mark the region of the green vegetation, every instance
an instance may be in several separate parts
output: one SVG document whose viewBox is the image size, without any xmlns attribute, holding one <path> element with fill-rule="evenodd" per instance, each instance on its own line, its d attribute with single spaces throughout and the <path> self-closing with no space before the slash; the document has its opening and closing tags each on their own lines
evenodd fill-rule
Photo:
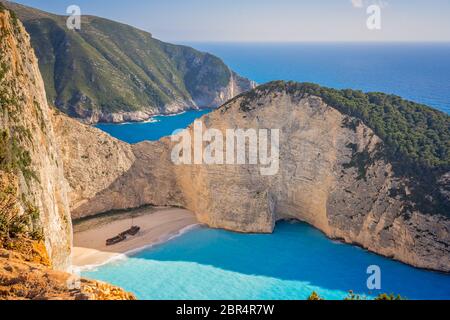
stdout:
<svg viewBox="0 0 450 320">
<path fill-rule="evenodd" d="M 307 300 L 312 301 L 321 301 L 325 300 L 314 291 L 308 298 Z"/>
<path fill-rule="evenodd" d="M 28 141 L 31 141 L 31 134 L 29 130 L 21 125 L 14 125 L 7 129 L 0 128 L 0 171 L 17 173 L 18 171 L 22 172 L 27 181 L 35 175 L 30 168 L 31 162 L 30 153 L 22 145 Z M 0 61 L 0 95 L 1 117 L 11 120 L 17 124 L 17 112 L 20 108 L 17 97 L 8 94 L 11 89 L 5 81 L 5 75 L 9 70 L 8 66 L 4 61 Z M 4 53 L 1 49 L 0 53 Z"/>
<path fill-rule="evenodd" d="M 41 241 L 44 237 L 42 228 L 39 223 L 39 210 L 32 204 L 26 201 L 24 202 L 25 209 L 24 213 L 20 213 L 19 206 L 20 201 L 18 198 L 19 193 L 16 175 L 0 171 L 0 246 L 8 243 L 10 239 L 21 237 L 25 237 L 29 239 Z"/>
<path fill-rule="evenodd" d="M 390 294 L 382 293 L 384 294 L 380 294 L 372 300 L 377 301 L 398 301 L 405 300 L 407 299 L 399 295 Z M 348 301 L 353 301 L 370 300 L 372 299 L 370 299 L 363 295 L 363 296 L 356 294 L 352 291 L 350 291 L 347 297 L 343 300 Z"/>
<path fill-rule="evenodd" d="M 405 298 L 400 296 L 401 295 L 387 294 L 381 294 L 374 298 L 375 299 L 370 299 L 365 296 L 363 296 L 353 293 L 353 291 L 350 291 L 347 297 L 343 299 L 346 301 L 365 301 L 369 300 L 380 301 L 397 301 L 406 300 Z M 315 292 L 313 292 L 307 300 L 312 301 L 321 301 L 326 300 L 323 298 Z"/>
<path fill-rule="evenodd" d="M 31 157 L 29 151 L 25 150 L 20 143 L 18 138 L 15 136 L 11 136 L 7 131 L 1 130 L 0 133 L 0 170 L 6 172 L 13 172 L 17 173 L 18 171 L 22 172 L 26 180 L 29 181 L 31 177 L 37 179 L 34 173 L 30 168 L 31 162 L 32 162 Z"/>
<path fill-rule="evenodd" d="M 109 113 L 113 112 L 146 110 L 161 113 L 165 112 L 164 108 L 168 103 L 179 102 L 192 105 L 191 101 L 200 101 L 206 93 L 214 93 L 228 84 L 231 76 L 231 71 L 220 59 L 209 54 L 200 52 L 188 47 L 169 44 L 155 39 L 148 33 L 126 25 L 101 18 L 90 16 L 83 16 L 81 30 L 73 31 L 67 29 L 65 17 L 54 15 L 24 6 L 10 3 L 6 5 L 15 11 L 24 24 L 31 37 L 33 47 L 39 60 L 40 69 L 44 79 L 49 102 L 71 116 L 86 118 L 94 112 Z"/>
<path fill-rule="evenodd" d="M 25 227 L 24 221 L 19 215 L 19 210 L 17 205 L 18 201 L 17 196 L 18 191 L 13 176 L 4 173 L 0 171 L 0 242 L 3 242 L 3 239 L 12 237 L 16 234 L 20 233 Z"/>
<path fill-rule="evenodd" d="M 3 41 L 0 45 L 0 121 L 1 126 L 0 131 L 0 246 L 8 245 L 11 239 L 22 237 L 34 240 L 43 240 L 43 232 L 39 222 L 39 211 L 31 202 L 27 201 L 25 194 L 20 194 L 18 180 L 22 181 L 22 175 L 27 185 L 32 179 L 38 180 L 31 167 L 32 161 L 30 151 L 32 138 L 30 130 L 24 126 L 22 119 L 23 98 L 16 91 L 16 77 L 10 71 L 5 52 L 7 45 Z M 11 21 L 14 27 L 14 32 L 18 31 L 17 17 L 11 11 Z M 0 13 L 6 9 L 0 2 Z M 6 36 L 3 28 L 0 37 Z M 36 112 L 41 111 L 35 102 Z"/>
<path fill-rule="evenodd" d="M 313 84 L 276 81 L 258 87 L 253 95 L 257 95 L 263 92 L 286 91 L 294 96 L 301 97 L 308 95 L 314 95 L 322 98 L 324 102 L 345 114 L 359 119 L 374 131 L 385 143 L 389 149 L 389 153 L 398 159 L 410 163 L 416 163 L 429 168 L 441 168 L 447 172 L 450 168 L 450 116 L 426 106 L 405 100 L 398 96 L 379 93 L 365 93 L 355 90 L 339 90 L 323 87 Z M 241 106 L 244 111 L 250 101 L 253 100 L 252 94 L 246 94 Z"/>
<path fill-rule="evenodd" d="M 407 300 L 407 299 L 399 295 L 389 294 L 379 294 L 375 299 L 375 300 L 380 301 L 394 301 Z"/>
</svg>

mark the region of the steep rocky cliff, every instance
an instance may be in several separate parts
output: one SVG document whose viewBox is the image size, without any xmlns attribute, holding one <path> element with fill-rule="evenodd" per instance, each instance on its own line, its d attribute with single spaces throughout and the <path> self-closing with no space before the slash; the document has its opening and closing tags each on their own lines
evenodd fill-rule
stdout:
<svg viewBox="0 0 450 320">
<path fill-rule="evenodd" d="M 0 300 L 54 300 L 135 300 L 134 295 L 123 290 L 105 283 L 83 279 L 63 271 L 69 269 L 71 262 L 72 228 L 67 195 L 68 186 L 64 176 L 60 152 L 55 137 L 52 124 L 53 116 L 47 104 L 43 83 L 29 38 L 23 26 L 13 13 L 6 10 L 0 5 L 0 104 L 1 108 L 0 121 Z"/>
<path fill-rule="evenodd" d="M 133 208 L 148 204 L 182 206 L 195 212 L 199 220 L 213 227 L 245 232 L 272 232 L 276 222 L 281 219 L 294 218 L 312 224 L 332 238 L 359 245 L 378 253 L 419 267 L 450 272 L 449 167 L 449 117 L 426 107 L 406 102 L 399 98 L 380 94 L 365 95 L 359 92 L 337 92 L 312 86 L 280 82 L 263 86 L 230 101 L 214 112 L 201 118 L 205 128 L 214 128 L 224 133 L 226 129 L 280 129 L 280 156 L 279 171 L 273 176 L 261 176 L 260 165 L 175 165 L 170 158 L 175 144 L 168 138 L 153 143 L 147 142 L 131 145 L 116 140 L 96 129 L 82 124 L 60 113 L 50 111 L 46 101 L 44 87 L 28 36 L 19 20 L 0 7 L 0 99 L 1 105 L 0 182 L 1 206 L 14 217 L 0 215 L 0 232 L 8 237 L 22 232 L 36 241 L 43 240 L 54 268 L 63 269 L 70 265 L 71 227 L 69 208 L 74 219 L 110 210 Z M 217 100 L 212 92 L 210 99 L 219 101 L 234 96 L 240 80 L 232 76 L 229 88 Z"/>
<path fill-rule="evenodd" d="M 2 202 L 7 199 L 6 195 L 17 196 L 18 202 L 12 205 L 18 217 L 12 216 L 2 220 L 2 224 L 7 229 L 10 221 L 19 221 L 13 226 L 16 230 L 2 230 L 7 233 L 22 232 L 32 237 L 45 239 L 45 243 L 55 269 L 66 269 L 70 264 L 70 258 L 72 233 L 67 194 L 67 185 L 64 175 L 61 158 L 56 142 L 45 93 L 44 85 L 38 68 L 38 64 L 30 44 L 30 39 L 23 26 L 15 15 L 0 7 L 0 102 L 1 106 L 0 123 L 1 136 L 0 145 L 0 174 L 7 182 L 2 189 Z"/>
<path fill-rule="evenodd" d="M 111 163 L 116 164 L 124 151 L 132 150 L 135 159 L 126 162 L 130 169 L 106 172 L 109 178 L 90 182 L 89 192 L 77 192 L 81 181 L 85 183 L 87 176 L 75 168 L 83 159 L 78 155 L 86 153 L 89 146 L 81 146 L 81 153 L 64 153 L 65 169 L 75 198 L 84 198 L 83 202 L 71 202 L 72 215 L 76 218 L 114 209 L 132 208 L 147 204 L 182 206 L 195 212 L 199 220 L 213 227 L 245 232 L 272 232 L 275 224 L 280 219 L 292 218 L 307 222 L 321 230 L 331 238 L 359 245 L 372 251 L 419 267 L 450 272 L 450 221 L 444 207 L 436 204 L 429 210 L 410 200 L 420 198 L 422 202 L 437 196 L 410 183 L 414 176 L 398 173 L 395 162 L 388 155 L 392 155 L 391 146 L 395 141 L 387 144 L 364 122 L 328 105 L 322 97 L 301 91 L 301 86 L 280 83 L 272 86 L 259 88 L 229 102 L 216 111 L 201 118 L 205 127 L 218 129 L 223 132 L 229 128 L 280 129 L 280 171 L 274 176 L 262 176 L 258 165 L 173 165 L 170 155 L 175 144 L 166 138 L 154 143 L 146 142 L 131 146 L 109 138 L 109 144 L 118 144 L 119 153 Z M 103 147 L 98 132 L 91 130 L 87 139 L 94 142 L 99 153 L 92 153 L 84 165 L 99 167 L 109 167 L 109 161 L 103 155 L 109 153 L 110 147 Z M 71 141 L 76 141 L 84 130 L 81 125 L 63 116 L 57 122 L 69 122 L 64 133 L 58 133 L 60 143 L 70 149 Z M 445 201 L 449 183 L 431 186 L 440 192 Z M 438 114 L 447 125 L 442 134 L 448 137 L 448 118 Z M 448 181 L 446 172 L 440 172 L 439 181 Z"/>
<path fill-rule="evenodd" d="M 85 279 L 81 279 L 71 274 L 60 271 L 50 269 L 48 262 L 45 247 L 39 243 L 24 240 L 15 242 L 16 246 L 20 241 L 21 253 L 18 249 L 12 250 L 0 249 L 0 300 L 135 300 L 134 295 L 114 286 L 104 283 Z"/>
<path fill-rule="evenodd" d="M 236 95 L 255 87 L 253 82 L 238 75 L 229 69 L 218 57 L 183 46 L 166 43 L 153 38 L 151 34 L 124 24 L 93 16 L 82 16 L 81 30 L 69 30 L 66 26 L 67 17 L 55 15 L 22 5 L 6 2 L 4 5 L 14 10 L 30 34 L 44 80 L 49 101 L 65 113 L 88 123 L 138 121 L 147 120 L 151 115 L 174 113 L 194 108 L 217 107 Z"/>
</svg>

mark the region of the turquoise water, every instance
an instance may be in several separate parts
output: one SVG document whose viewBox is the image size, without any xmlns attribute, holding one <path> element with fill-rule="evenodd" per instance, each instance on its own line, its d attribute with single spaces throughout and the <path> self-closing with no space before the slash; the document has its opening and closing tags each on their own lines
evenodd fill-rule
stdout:
<svg viewBox="0 0 450 320">
<path fill-rule="evenodd" d="M 370 253 L 356 247 L 330 241 L 320 232 L 306 224 L 282 222 L 278 225 L 273 235 L 247 235 L 203 228 L 194 229 L 166 243 L 141 252 L 125 260 L 116 261 L 88 272 L 84 272 L 83 276 L 110 282 L 136 294 L 139 299 L 281 299 L 286 300 L 307 298 L 314 290 L 327 299 L 343 299 L 349 290 L 369 296 L 384 292 L 394 292 L 412 299 L 450 299 L 450 275 L 446 275 L 417 269 Z M 369 292 L 366 286 L 367 277 L 366 270 L 369 265 L 378 265 L 381 269 L 381 280 L 382 290 Z"/>
<path fill-rule="evenodd" d="M 395 292 L 412 299 L 450 299 L 450 276 L 416 269 L 367 252 L 355 247 L 332 242 L 315 229 L 303 224 L 280 223 L 274 235 L 245 235 L 203 228 L 192 231 L 167 243 L 142 252 L 126 260 L 112 263 L 83 275 L 111 282 L 137 294 L 140 299 L 305 299 L 313 290 L 329 299 L 343 299 L 349 289 L 362 294 L 369 294 L 366 288 L 366 270 L 369 265 L 379 265 L 382 271 L 382 292 Z M 450 44 L 390 44 L 365 45 L 307 44 L 266 45 L 260 44 L 197 44 L 193 47 L 216 54 L 239 73 L 261 83 L 277 79 L 313 82 L 336 88 L 349 88 L 398 94 L 405 98 L 427 104 L 445 112 L 450 113 Z M 100 123 L 99 128 L 124 141 L 135 143 L 145 140 L 155 140 L 171 134 L 174 130 L 185 127 L 210 110 L 190 111 L 180 115 L 155 117 L 153 122 L 116 125 Z"/>
<path fill-rule="evenodd" d="M 212 110 L 206 109 L 198 111 L 194 110 L 175 115 L 165 116 L 155 116 L 150 120 L 152 121 L 136 123 L 114 124 L 98 124 L 96 127 L 123 141 L 130 143 L 137 143 L 145 140 L 156 141 L 163 137 L 171 135 L 176 129 L 183 129 L 189 126 L 194 120 L 211 111 Z"/>
</svg>

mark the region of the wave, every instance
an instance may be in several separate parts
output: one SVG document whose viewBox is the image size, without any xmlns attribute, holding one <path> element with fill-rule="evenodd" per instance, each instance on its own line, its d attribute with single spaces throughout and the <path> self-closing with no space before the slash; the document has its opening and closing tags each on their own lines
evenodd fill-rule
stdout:
<svg viewBox="0 0 450 320">
<path fill-rule="evenodd" d="M 185 227 L 179 230 L 174 233 L 169 234 L 162 237 L 156 241 L 150 244 L 134 249 L 130 250 L 125 253 L 126 257 L 129 257 L 143 251 L 151 248 L 155 246 L 160 245 L 183 235 L 190 231 L 200 227 L 203 225 L 201 224 L 194 224 Z"/>
</svg>

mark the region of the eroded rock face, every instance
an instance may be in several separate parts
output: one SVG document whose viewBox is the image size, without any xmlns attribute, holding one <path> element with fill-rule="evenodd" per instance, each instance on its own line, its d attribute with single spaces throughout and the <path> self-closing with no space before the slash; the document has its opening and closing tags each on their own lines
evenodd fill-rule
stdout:
<svg viewBox="0 0 450 320">
<path fill-rule="evenodd" d="M 108 189 L 114 182 L 117 178 L 129 171 L 135 160 L 135 156 L 132 150 L 132 146 L 112 138 L 104 132 L 90 126 L 84 125 L 75 120 L 71 119 L 57 112 L 53 114 L 53 123 L 58 136 L 58 146 L 61 151 L 61 157 L 65 170 L 65 176 L 70 187 L 68 193 L 70 200 L 70 209 L 72 214 L 72 218 L 78 218 L 82 216 L 78 212 L 77 208 L 84 207 L 85 203 L 94 198 L 100 190 Z M 98 213 L 104 211 L 104 205 L 100 204 L 91 204 L 82 215 L 88 215 Z M 113 206 L 117 206 L 116 200 L 109 199 L 108 202 Z"/>
<path fill-rule="evenodd" d="M 38 243 L 29 242 L 28 245 L 33 247 L 33 252 L 27 254 L 6 250 L 0 248 L 0 300 L 136 300 L 134 295 L 125 291 L 122 289 L 102 282 L 85 279 L 81 279 L 71 274 L 50 269 L 46 264 L 40 263 L 47 258 L 44 246 Z"/>
<path fill-rule="evenodd" d="M 171 160 L 171 153 L 174 143 L 167 138 L 154 143 L 146 142 L 131 146 L 135 159 L 127 171 L 112 171 L 108 181 L 113 181 L 108 187 L 91 179 L 92 196 L 79 205 L 72 204 L 74 217 L 90 215 L 96 212 L 137 207 L 148 204 L 159 205 L 181 206 L 194 211 L 200 221 L 212 227 L 221 228 L 242 232 L 272 232 L 278 219 L 293 218 L 306 222 L 325 232 L 329 237 L 362 246 L 372 251 L 420 267 L 450 272 L 450 221 L 443 215 L 427 215 L 416 211 L 405 214 L 403 199 L 391 193 L 391 189 L 406 188 L 403 180 L 395 176 L 390 163 L 378 156 L 385 146 L 371 129 L 360 122 L 355 126 L 349 126 L 350 118 L 324 103 L 320 98 L 313 96 L 299 98 L 284 92 L 262 94 L 243 109 L 240 97 L 201 119 L 205 127 L 218 129 L 222 131 L 233 128 L 280 129 L 280 171 L 274 176 L 262 176 L 258 165 L 174 165 Z M 369 157 L 362 173 L 359 164 L 353 163 L 355 156 L 364 153 Z M 66 173 L 82 159 L 76 158 L 65 159 Z M 72 174 L 71 185 L 77 187 L 79 177 Z M 108 165 L 101 156 L 95 166 Z M 71 144 L 60 134 L 61 144 Z M 91 141 L 99 132 L 91 132 Z M 117 142 L 123 148 L 128 148 L 125 143 Z M 73 134 L 84 130 L 74 129 Z"/>
<path fill-rule="evenodd" d="M 59 151 L 57 147 L 43 83 L 35 56 L 30 44 L 29 37 L 19 20 L 11 16 L 9 11 L 2 9 L 0 13 L 0 59 L 2 69 L 0 83 L 1 103 L 0 128 L 5 134 L 5 145 L 9 145 L 8 156 L 19 153 L 13 150 L 20 148 L 22 156 L 18 156 L 10 161 L 17 167 L 23 167 L 30 162 L 29 167 L 18 172 L 19 189 L 22 196 L 21 206 L 25 212 L 27 206 L 31 204 L 39 210 L 39 224 L 43 229 L 47 250 L 51 258 L 52 264 L 56 269 L 66 269 L 70 264 L 70 256 L 72 241 L 72 232 L 67 193 L 67 187 Z"/>
<path fill-rule="evenodd" d="M 197 88 L 197 91 L 201 92 L 200 94 L 193 96 L 194 102 L 194 106 L 202 108 L 217 108 L 236 96 L 242 93 L 253 89 L 256 87 L 256 83 L 246 78 L 240 76 L 231 70 L 230 71 L 230 79 L 227 86 L 225 86 L 217 90 L 212 90 L 205 86 L 206 87 Z"/>
</svg>

